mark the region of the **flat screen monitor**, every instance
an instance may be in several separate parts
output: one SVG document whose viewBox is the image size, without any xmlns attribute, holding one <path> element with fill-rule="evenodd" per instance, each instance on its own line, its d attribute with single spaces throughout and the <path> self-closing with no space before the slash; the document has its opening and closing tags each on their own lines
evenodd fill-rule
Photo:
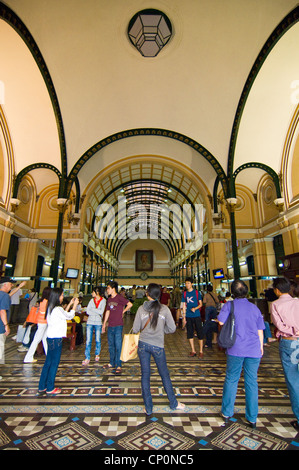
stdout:
<svg viewBox="0 0 299 470">
<path fill-rule="evenodd" d="M 223 279 L 224 277 L 224 275 L 223 268 L 218 268 L 220 269 L 214 269 L 213 271 L 213 275 L 214 279 Z"/>
<path fill-rule="evenodd" d="M 79 273 L 79 269 L 72 268 L 68 268 L 66 274 L 66 278 L 71 279 L 77 279 Z"/>
</svg>

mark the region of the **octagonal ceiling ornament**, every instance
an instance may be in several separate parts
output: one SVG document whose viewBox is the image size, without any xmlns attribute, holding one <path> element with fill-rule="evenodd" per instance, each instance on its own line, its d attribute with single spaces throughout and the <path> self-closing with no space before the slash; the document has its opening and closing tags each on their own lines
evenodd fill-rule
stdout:
<svg viewBox="0 0 299 470">
<path fill-rule="evenodd" d="M 161 11 L 153 9 L 146 9 L 135 14 L 131 20 L 128 27 L 128 35 L 131 42 L 143 57 L 156 57 L 162 49 L 169 41 L 172 35 L 172 26 L 168 17 Z"/>
</svg>

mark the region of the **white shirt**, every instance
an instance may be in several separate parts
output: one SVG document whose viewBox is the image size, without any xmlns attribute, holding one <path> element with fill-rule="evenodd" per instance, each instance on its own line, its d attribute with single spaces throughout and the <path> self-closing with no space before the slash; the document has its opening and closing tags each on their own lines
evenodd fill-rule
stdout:
<svg viewBox="0 0 299 470">
<path fill-rule="evenodd" d="M 71 320 L 75 315 L 75 310 L 71 310 L 70 312 L 65 311 L 62 307 L 58 306 L 53 309 L 51 313 L 47 315 L 47 324 L 48 322 L 47 337 L 50 338 L 59 338 L 66 337 L 67 333 L 67 320 Z"/>
<path fill-rule="evenodd" d="M 22 292 L 20 288 L 18 291 L 11 296 L 11 305 L 19 305 L 20 303 L 20 298 L 22 294 Z"/>
</svg>

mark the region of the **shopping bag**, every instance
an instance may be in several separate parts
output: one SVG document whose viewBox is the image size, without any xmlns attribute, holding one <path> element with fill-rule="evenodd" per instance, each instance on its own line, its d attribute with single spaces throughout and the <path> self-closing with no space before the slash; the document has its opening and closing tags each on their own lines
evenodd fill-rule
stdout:
<svg viewBox="0 0 299 470">
<path fill-rule="evenodd" d="M 26 322 L 29 323 L 33 323 L 37 324 L 38 321 L 39 305 L 38 303 L 37 305 L 33 306 L 30 311 L 26 319 Z"/>
<path fill-rule="evenodd" d="M 23 339 L 25 334 L 26 328 L 23 327 L 23 325 L 18 325 L 16 340 L 17 343 L 22 343 Z"/>
<path fill-rule="evenodd" d="M 131 333 L 132 329 L 128 334 L 124 334 L 123 339 L 122 345 L 121 356 L 120 357 L 121 361 L 126 362 L 137 357 L 138 344 L 139 340 L 139 333 L 135 334 Z"/>
</svg>

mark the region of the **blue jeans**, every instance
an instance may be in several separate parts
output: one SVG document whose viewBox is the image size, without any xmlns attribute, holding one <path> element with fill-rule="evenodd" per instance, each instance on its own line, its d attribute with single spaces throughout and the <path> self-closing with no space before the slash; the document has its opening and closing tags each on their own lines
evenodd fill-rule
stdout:
<svg viewBox="0 0 299 470">
<path fill-rule="evenodd" d="M 44 364 L 40 378 L 39 385 L 39 391 L 45 390 L 49 392 L 53 391 L 55 387 L 54 388 L 55 379 L 57 371 L 60 361 L 62 348 L 62 338 L 47 338 L 48 348 L 46 359 Z"/>
<path fill-rule="evenodd" d="M 264 321 L 265 327 L 264 331 L 263 329 L 264 344 L 268 344 L 267 343 L 268 338 L 272 338 L 272 335 L 269 323 L 270 322 Z"/>
<path fill-rule="evenodd" d="M 280 357 L 284 373 L 287 386 L 292 409 L 299 425 L 299 368 L 298 370 L 299 362 L 299 340 L 289 340 L 281 338 L 279 342 L 279 349 Z"/>
<path fill-rule="evenodd" d="M 85 355 L 86 359 L 90 360 L 90 356 L 92 343 L 93 331 L 95 331 L 95 342 L 96 340 L 95 354 L 96 356 L 100 355 L 101 347 L 101 337 L 102 325 L 93 325 L 87 324 L 86 327 L 86 342 Z"/>
<path fill-rule="evenodd" d="M 169 374 L 167 366 L 166 357 L 164 348 L 161 348 L 139 341 L 138 348 L 138 354 L 141 366 L 141 380 L 142 394 L 146 412 L 149 416 L 153 410 L 153 405 L 150 387 L 150 368 L 151 356 L 153 356 L 155 361 L 169 401 L 171 409 L 175 409 L 178 405 Z"/>
<path fill-rule="evenodd" d="M 206 321 L 205 322 L 203 328 L 203 333 L 206 339 L 206 343 L 205 344 L 206 346 L 211 348 L 212 347 L 212 343 L 213 333 L 218 333 L 218 323 L 214 321 L 210 320 Z"/>
<path fill-rule="evenodd" d="M 226 375 L 223 388 L 222 407 L 221 411 L 224 416 L 229 417 L 233 416 L 234 412 L 234 405 L 237 392 L 238 384 L 242 370 L 243 368 L 244 374 L 245 397 L 246 407 L 245 416 L 248 421 L 255 423 L 258 415 L 258 389 L 257 374 L 261 358 L 240 357 L 229 355 L 227 355 L 227 364 Z"/>
<path fill-rule="evenodd" d="M 110 363 L 112 367 L 117 367 L 115 368 L 121 367 L 122 364 L 120 359 L 122 344 L 122 336 L 123 326 L 119 326 L 111 327 L 109 325 L 108 330 L 108 347 L 110 358 Z"/>
<path fill-rule="evenodd" d="M 207 306 L 209 307 L 205 307 L 205 321 L 210 321 L 208 320 L 216 319 L 217 317 L 217 311 L 216 307 L 212 306 Z"/>
</svg>

